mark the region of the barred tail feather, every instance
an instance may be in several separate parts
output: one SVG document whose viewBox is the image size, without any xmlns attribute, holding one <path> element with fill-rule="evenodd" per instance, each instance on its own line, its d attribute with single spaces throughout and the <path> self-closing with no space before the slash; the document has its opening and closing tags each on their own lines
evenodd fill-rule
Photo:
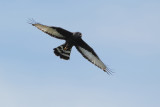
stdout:
<svg viewBox="0 0 160 107">
<path fill-rule="evenodd" d="M 64 44 L 56 48 L 54 48 L 54 51 L 55 55 L 60 56 L 60 58 L 67 60 L 69 60 L 72 47 L 71 45 L 71 47 L 67 47 L 67 49 L 65 49 L 66 45 L 67 44 Z"/>
</svg>

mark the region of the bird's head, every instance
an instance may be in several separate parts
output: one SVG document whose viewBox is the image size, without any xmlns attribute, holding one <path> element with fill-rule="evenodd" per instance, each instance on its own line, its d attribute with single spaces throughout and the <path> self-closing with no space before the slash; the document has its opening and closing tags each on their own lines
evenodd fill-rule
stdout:
<svg viewBox="0 0 160 107">
<path fill-rule="evenodd" d="M 73 35 L 78 38 L 81 38 L 82 37 L 82 33 L 78 32 L 75 32 Z"/>
</svg>

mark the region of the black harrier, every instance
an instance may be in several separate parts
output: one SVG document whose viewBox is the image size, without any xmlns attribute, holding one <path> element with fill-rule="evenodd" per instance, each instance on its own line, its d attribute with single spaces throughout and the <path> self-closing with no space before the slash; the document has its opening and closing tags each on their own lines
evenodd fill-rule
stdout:
<svg viewBox="0 0 160 107">
<path fill-rule="evenodd" d="M 82 34 L 79 32 L 71 32 L 59 27 L 49 26 L 43 25 L 39 23 L 35 22 L 31 22 L 33 23 L 29 23 L 31 24 L 39 29 L 44 32 L 48 34 L 53 37 L 60 39 L 65 40 L 65 43 L 61 45 L 56 48 L 53 49 L 55 54 L 56 55 L 63 59 L 68 60 L 69 60 L 72 47 L 75 46 L 78 51 L 82 54 L 82 56 L 92 63 L 96 65 L 96 66 L 100 68 L 104 71 L 108 73 L 110 73 L 108 69 L 105 65 L 100 59 L 94 51 L 87 43 L 83 41 L 81 37 L 82 37 Z"/>
</svg>

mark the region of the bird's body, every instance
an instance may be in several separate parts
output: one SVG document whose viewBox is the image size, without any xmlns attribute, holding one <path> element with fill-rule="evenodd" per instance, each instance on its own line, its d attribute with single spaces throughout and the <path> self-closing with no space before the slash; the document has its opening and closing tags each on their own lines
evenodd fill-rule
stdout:
<svg viewBox="0 0 160 107">
<path fill-rule="evenodd" d="M 42 24 L 34 22 L 34 23 L 32 22 L 31 24 L 39 29 L 44 32 L 48 34 L 53 37 L 67 41 L 65 43 L 61 45 L 56 48 L 54 48 L 54 51 L 55 55 L 59 56 L 61 58 L 67 60 L 69 60 L 72 47 L 75 46 L 78 51 L 82 54 L 82 56 L 92 63 L 94 64 L 103 70 L 108 73 L 110 73 L 108 69 L 105 65 L 100 59 L 94 51 L 87 43 L 83 41 L 81 37 L 82 37 L 82 34 L 79 32 L 70 32 L 62 28 L 58 27 L 42 25 Z"/>
</svg>

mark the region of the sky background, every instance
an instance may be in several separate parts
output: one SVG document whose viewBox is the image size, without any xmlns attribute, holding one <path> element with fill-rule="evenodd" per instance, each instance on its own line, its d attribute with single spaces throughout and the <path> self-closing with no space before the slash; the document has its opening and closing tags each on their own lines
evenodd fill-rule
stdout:
<svg viewBox="0 0 160 107">
<path fill-rule="evenodd" d="M 0 86 L 0 107 L 160 107 L 160 0 L 77 0 L 11 0 L 1 0 L 0 5 Z M 86 41 L 96 52 L 102 60 L 114 73 L 113 75 L 109 75 L 83 58 L 79 52 L 74 48 L 72 49 L 70 61 L 62 60 L 53 54 L 53 49 L 64 43 L 65 42 L 49 36 L 27 23 L 28 18 L 32 18 L 38 22 L 47 25 L 59 26 L 73 32 L 78 31 L 82 32 L 84 41 Z"/>
</svg>

